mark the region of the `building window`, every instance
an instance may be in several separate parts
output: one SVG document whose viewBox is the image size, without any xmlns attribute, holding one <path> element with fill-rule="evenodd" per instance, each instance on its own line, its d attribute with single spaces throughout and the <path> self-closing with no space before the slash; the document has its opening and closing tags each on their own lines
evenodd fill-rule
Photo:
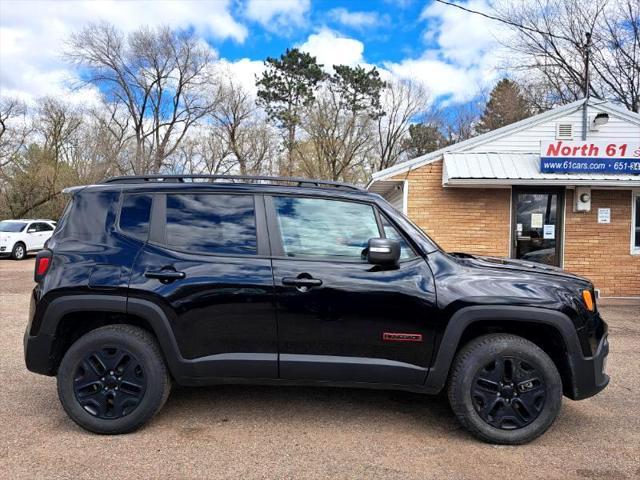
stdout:
<svg viewBox="0 0 640 480">
<path fill-rule="evenodd" d="M 636 254 L 640 255 L 640 192 L 638 192 L 633 194 L 632 198 L 633 202 L 632 209 L 632 235 L 631 246 L 632 254 Z"/>
</svg>

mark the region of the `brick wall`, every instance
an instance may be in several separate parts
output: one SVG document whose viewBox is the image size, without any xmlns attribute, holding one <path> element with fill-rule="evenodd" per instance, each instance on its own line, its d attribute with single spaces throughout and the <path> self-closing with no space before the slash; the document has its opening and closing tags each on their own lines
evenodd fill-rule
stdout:
<svg viewBox="0 0 640 480">
<path fill-rule="evenodd" d="M 408 205 L 408 216 L 447 251 L 463 251 L 475 254 L 508 257 L 510 253 L 509 242 L 511 189 L 483 188 L 443 188 L 442 183 L 442 160 L 393 177 L 397 180 L 408 180 L 409 186 Z M 564 269 L 591 279 L 602 296 L 640 296 L 640 256 L 631 256 L 630 251 L 631 219 L 631 191 L 609 190 L 592 190 L 592 210 L 587 213 L 573 213 L 573 190 L 566 190 Z M 597 224 L 597 208 L 611 208 L 611 224 Z"/>
<path fill-rule="evenodd" d="M 394 177 L 398 180 L 409 180 L 407 215 L 444 249 L 450 251 L 461 251 L 476 254 L 496 256 L 509 256 L 510 203 L 511 189 L 451 188 L 442 187 L 442 160 Z"/>
<path fill-rule="evenodd" d="M 640 296 L 640 256 L 630 254 L 631 223 L 632 222 L 631 191 L 611 190 L 592 190 L 591 212 L 573 212 L 573 190 L 566 190 L 565 238 L 564 268 L 577 274 L 582 275 L 592 280 L 602 296 Z M 611 224 L 597 223 L 597 208 L 611 208 Z"/>
</svg>

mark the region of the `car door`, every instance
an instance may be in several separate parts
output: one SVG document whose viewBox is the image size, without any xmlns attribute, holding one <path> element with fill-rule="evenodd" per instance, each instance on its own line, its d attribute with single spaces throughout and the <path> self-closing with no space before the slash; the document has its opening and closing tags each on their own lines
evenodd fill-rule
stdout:
<svg viewBox="0 0 640 480">
<path fill-rule="evenodd" d="M 40 235 L 38 229 L 38 222 L 31 222 L 25 230 L 24 239 L 26 247 L 28 251 L 36 250 L 42 248 L 42 245 L 40 245 Z"/>
<path fill-rule="evenodd" d="M 286 379 L 305 379 L 340 382 L 358 382 L 415 385 L 424 383 L 432 352 L 435 317 L 435 289 L 432 274 L 426 262 L 377 208 L 367 203 L 322 198 L 287 196 L 266 197 L 267 212 L 273 257 L 273 268 L 278 318 L 278 340 L 280 356 L 280 377 Z M 400 264 L 394 268 L 369 265 L 362 255 L 369 238 L 395 237 L 401 241 L 402 252 Z"/>
<path fill-rule="evenodd" d="M 130 282 L 129 298 L 142 298 L 161 306 L 166 314 L 181 355 L 199 377 L 232 377 L 277 378 L 277 346 L 273 280 L 262 198 L 249 193 L 235 194 L 182 190 L 155 195 L 150 236 L 137 257 Z"/>
<path fill-rule="evenodd" d="M 40 222 L 37 224 L 38 236 L 38 249 L 44 248 L 45 243 L 51 236 L 54 230 L 54 227 L 48 223 L 44 222 Z"/>
</svg>

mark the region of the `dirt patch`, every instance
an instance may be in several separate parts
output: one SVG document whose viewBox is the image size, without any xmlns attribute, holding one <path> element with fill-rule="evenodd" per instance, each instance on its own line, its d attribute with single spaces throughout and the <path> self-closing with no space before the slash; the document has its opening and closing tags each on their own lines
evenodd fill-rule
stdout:
<svg viewBox="0 0 640 480">
<path fill-rule="evenodd" d="M 640 320 L 637 306 L 602 306 L 602 314 L 611 326 L 611 351 L 608 366 L 612 379 L 610 386 L 598 396 L 578 403 L 565 399 L 560 416 L 550 431 L 530 445 L 515 447 L 498 447 L 477 442 L 458 426 L 445 400 L 408 393 L 346 389 L 232 386 L 204 388 L 176 388 L 158 417 L 137 433 L 114 437 L 85 433 L 64 414 L 56 396 L 55 379 L 32 374 L 24 368 L 22 341 L 27 316 L 33 271 L 33 259 L 21 262 L 0 259 L 0 377 L 3 383 L 0 392 L 0 478 L 219 478 L 446 479 L 514 478 L 553 479 L 634 479 L 640 472 Z"/>
</svg>

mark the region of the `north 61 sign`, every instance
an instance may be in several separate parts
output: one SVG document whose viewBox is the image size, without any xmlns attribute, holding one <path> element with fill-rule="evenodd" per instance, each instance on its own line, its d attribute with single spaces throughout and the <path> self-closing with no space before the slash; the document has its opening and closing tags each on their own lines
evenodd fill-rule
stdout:
<svg viewBox="0 0 640 480">
<path fill-rule="evenodd" d="M 545 173 L 597 173 L 640 174 L 640 140 L 631 140 L 627 141 L 603 142 L 558 141 L 541 143 L 541 157 L 540 172 Z"/>
</svg>

